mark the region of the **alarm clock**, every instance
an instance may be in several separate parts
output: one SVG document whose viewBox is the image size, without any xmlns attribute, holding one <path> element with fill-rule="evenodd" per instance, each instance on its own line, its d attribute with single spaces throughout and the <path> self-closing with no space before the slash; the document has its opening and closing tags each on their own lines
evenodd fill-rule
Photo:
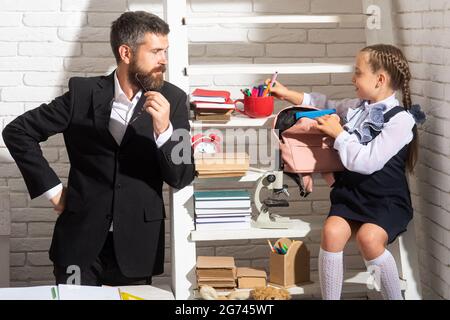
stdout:
<svg viewBox="0 0 450 320">
<path fill-rule="evenodd" d="M 191 141 L 193 142 L 191 144 L 194 150 L 194 153 L 210 153 L 208 154 L 216 153 L 220 152 L 220 137 L 215 134 L 211 134 L 208 136 L 206 136 L 202 134 L 198 134 L 194 136 L 193 136 Z"/>
</svg>

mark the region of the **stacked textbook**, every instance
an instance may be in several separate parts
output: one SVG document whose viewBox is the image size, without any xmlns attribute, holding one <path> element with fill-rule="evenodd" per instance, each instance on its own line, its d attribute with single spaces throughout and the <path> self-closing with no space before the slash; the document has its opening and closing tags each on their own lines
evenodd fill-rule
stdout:
<svg viewBox="0 0 450 320">
<path fill-rule="evenodd" d="M 236 269 L 235 262 L 233 257 L 219 256 L 198 256 L 197 261 L 196 268 L 197 284 L 199 288 L 204 285 L 208 285 L 217 289 L 232 289 L 236 287 Z"/>
<path fill-rule="evenodd" d="M 205 121 L 226 121 L 230 120 L 230 116 L 235 108 L 235 104 L 230 97 L 230 92 L 226 91 L 203 89 L 195 89 L 191 95 L 191 101 L 195 106 L 195 119 Z"/>
<path fill-rule="evenodd" d="M 250 162 L 249 156 L 246 152 L 226 153 L 218 152 L 216 153 L 198 153 L 194 154 L 194 158 L 196 170 L 198 178 L 211 178 L 234 177 L 240 177 L 246 175 L 249 168 Z"/>
<path fill-rule="evenodd" d="M 251 218 L 251 206 L 250 195 L 247 190 L 215 190 L 213 191 L 198 191 L 194 192 L 195 206 L 195 218 L 196 230 L 215 230 L 246 229 L 250 228 Z"/>
</svg>

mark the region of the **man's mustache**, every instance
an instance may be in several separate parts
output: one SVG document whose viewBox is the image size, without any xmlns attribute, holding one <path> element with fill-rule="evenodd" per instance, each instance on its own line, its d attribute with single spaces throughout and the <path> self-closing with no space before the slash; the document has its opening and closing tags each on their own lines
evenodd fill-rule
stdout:
<svg viewBox="0 0 450 320">
<path fill-rule="evenodd" d="M 157 72 L 162 72 L 162 73 L 166 72 L 166 66 L 162 66 L 157 68 L 156 68 L 151 71 L 150 74 Z"/>
</svg>

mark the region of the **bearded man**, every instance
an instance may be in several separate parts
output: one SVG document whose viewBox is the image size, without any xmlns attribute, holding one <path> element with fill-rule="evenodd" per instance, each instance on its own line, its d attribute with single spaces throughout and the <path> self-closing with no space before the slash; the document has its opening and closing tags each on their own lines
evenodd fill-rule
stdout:
<svg viewBox="0 0 450 320">
<path fill-rule="evenodd" d="M 124 13 L 111 25 L 110 42 L 117 64 L 116 70 L 108 76 L 82 78 L 76 77 L 69 80 L 68 91 L 63 95 L 16 118 L 3 131 L 4 141 L 20 170 L 32 199 L 42 195 L 49 199 L 58 215 L 49 252 L 54 268 L 56 284 L 107 285 L 117 286 L 122 285 L 151 284 L 152 276 L 164 273 L 164 223 L 165 213 L 162 192 L 163 181 L 175 188 L 181 188 L 192 182 L 195 171 L 189 139 L 175 140 L 174 130 L 189 132 L 187 96 L 181 89 L 165 81 L 162 74 L 166 70 L 169 26 L 156 15 L 140 11 Z M 39 143 L 58 133 L 63 133 L 70 165 L 67 187 L 63 185 L 42 154 Z M 182 152 L 171 152 L 175 149 Z"/>
</svg>

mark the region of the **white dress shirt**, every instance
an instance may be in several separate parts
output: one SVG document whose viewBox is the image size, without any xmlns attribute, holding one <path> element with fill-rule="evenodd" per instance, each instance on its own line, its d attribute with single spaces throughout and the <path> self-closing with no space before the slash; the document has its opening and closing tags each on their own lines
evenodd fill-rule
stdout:
<svg viewBox="0 0 450 320">
<path fill-rule="evenodd" d="M 130 121 L 137 103 L 142 95 L 142 89 L 135 95 L 131 101 L 128 98 L 123 91 L 121 87 L 115 71 L 114 76 L 114 100 L 113 100 L 109 126 L 109 130 L 119 146 L 127 128 L 129 121 Z M 171 123 L 169 123 L 169 128 L 158 136 L 154 132 L 154 136 L 157 147 L 160 148 L 165 142 L 169 140 L 173 132 L 173 128 Z M 60 183 L 43 194 L 49 201 L 61 191 L 63 187 L 62 183 Z"/>
<path fill-rule="evenodd" d="M 385 124 L 379 135 L 365 145 L 360 143 L 356 134 L 351 134 L 346 131 L 341 132 L 335 140 L 334 147 L 338 152 L 341 160 L 345 168 L 351 171 L 367 175 L 371 174 L 383 168 L 385 164 L 405 146 L 412 141 L 413 137 L 412 127 L 416 124 L 413 116 L 408 112 L 400 112 L 395 115 Z M 304 93 L 303 105 L 311 105 L 319 108 L 336 109 L 337 114 L 348 121 L 355 112 L 355 109 L 363 102 L 359 99 L 346 99 L 337 101 L 329 100 L 325 95 L 318 93 Z M 382 101 L 371 104 L 365 101 L 363 108 L 369 108 L 378 104 L 384 104 L 387 108 L 382 112 L 384 114 L 396 106 L 401 106 L 394 94 Z"/>
</svg>

